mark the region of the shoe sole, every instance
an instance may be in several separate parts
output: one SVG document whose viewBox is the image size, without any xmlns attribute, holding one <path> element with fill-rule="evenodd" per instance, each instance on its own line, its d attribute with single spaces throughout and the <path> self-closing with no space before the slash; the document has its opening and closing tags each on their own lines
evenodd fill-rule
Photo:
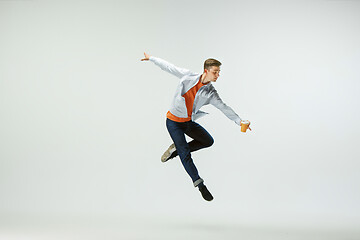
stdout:
<svg viewBox="0 0 360 240">
<path fill-rule="evenodd" d="M 173 144 L 169 146 L 169 147 L 164 153 L 161 158 L 161 161 L 164 162 L 168 161 L 170 156 L 171 156 L 171 155 L 176 149 L 175 150 L 175 145 Z"/>
</svg>

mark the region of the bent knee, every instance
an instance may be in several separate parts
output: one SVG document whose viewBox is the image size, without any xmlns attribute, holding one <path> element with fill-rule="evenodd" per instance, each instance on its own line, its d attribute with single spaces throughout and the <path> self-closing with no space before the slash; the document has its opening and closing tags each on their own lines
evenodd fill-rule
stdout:
<svg viewBox="0 0 360 240">
<path fill-rule="evenodd" d="M 214 144 L 214 140 L 211 136 L 211 139 L 210 137 L 206 143 L 205 142 L 207 148 L 208 147 L 209 147 L 213 145 Z"/>
</svg>

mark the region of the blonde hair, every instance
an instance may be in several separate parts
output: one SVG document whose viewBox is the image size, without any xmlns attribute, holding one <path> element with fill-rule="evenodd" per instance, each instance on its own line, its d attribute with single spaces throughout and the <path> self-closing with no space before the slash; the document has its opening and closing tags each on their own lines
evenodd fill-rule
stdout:
<svg viewBox="0 0 360 240">
<path fill-rule="evenodd" d="M 211 67 L 214 66 L 220 67 L 221 66 L 221 62 L 215 59 L 210 58 L 208 59 L 204 62 L 204 69 L 206 69 L 210 70 Z"/>
</svg>

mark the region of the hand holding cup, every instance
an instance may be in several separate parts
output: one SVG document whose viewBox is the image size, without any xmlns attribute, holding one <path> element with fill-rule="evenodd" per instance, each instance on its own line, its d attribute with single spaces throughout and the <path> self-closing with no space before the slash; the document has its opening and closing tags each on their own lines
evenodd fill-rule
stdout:
<svg viewBox="0 0 360 240">
<path fill-rule="evenodd" d="M 247 120 L 243 120 L 240 122 L 241 128 L 241 132 L 246 132 L 248 128 L 251 132 L 251 128 L 249 127 L 250 123 L 251 122 Z"/>
</svg>

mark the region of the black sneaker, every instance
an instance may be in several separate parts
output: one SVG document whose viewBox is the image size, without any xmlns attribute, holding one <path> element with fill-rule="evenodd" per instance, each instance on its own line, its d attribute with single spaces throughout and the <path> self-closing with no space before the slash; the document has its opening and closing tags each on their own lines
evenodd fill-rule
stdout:
<svg viewBox="0 0 360 240">
<path fill-rule="evenodd" d="M 212 201 L 213 200 L 213 196 L 211 194 L 208 190 L 206 186 L 204 185 L 200 187 L 199 186 L 199 190 L 201 193 L 203 198 L 208 201 Z"/>
</svg>

